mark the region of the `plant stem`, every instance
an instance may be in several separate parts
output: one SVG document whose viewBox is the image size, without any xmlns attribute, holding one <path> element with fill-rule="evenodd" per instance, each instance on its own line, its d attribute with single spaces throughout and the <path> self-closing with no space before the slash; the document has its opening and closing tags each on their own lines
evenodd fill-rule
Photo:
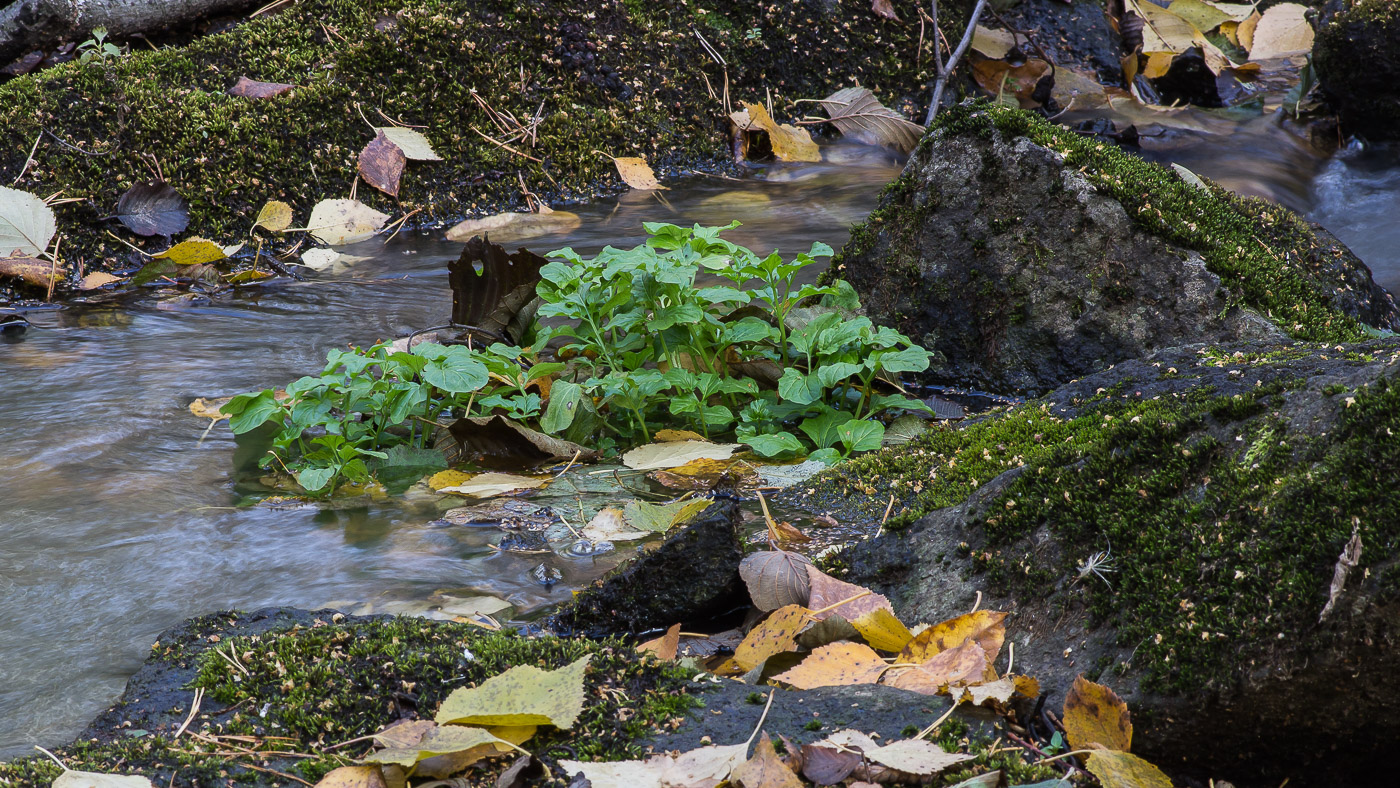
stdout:
<svg viewBox="0 0 1400 788">
<path fill-rule="evenodd" d="M 931 14 L 934 28 L 935 60 L 937 74 L 931 102 L 925 121 L 925 126 L 931 125 L 936 115 L 950 75 L 971 43 L 977 24 L 987 4 L 987 0 L 978 0 L 973 10 L 963 37 L 945 64 L 938 52 L 938 0 L 931 0 Z"/>
</svg>

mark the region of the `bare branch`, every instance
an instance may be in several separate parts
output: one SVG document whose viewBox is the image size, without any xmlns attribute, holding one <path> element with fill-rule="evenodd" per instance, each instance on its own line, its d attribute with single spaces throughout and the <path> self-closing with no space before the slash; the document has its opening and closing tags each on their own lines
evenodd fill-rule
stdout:
<svg viewBox="0 0 1400 788">
<path fill-rule="evenodd" d="M 979 0 L 974 8 L 961 41 L 945 63 L 939 54 L 935 52 L 935 63 L 937 67 L 937 75 L 931 103 L 926 117 L 925 126 L 930 125 L 937 113 L 949 76 L 954 70 L 970 45 L 978 22 L 987 5 L 987 0 Z M 931 0 L 934 26 L 937 32 L 937 0 Z"/>
</svg>

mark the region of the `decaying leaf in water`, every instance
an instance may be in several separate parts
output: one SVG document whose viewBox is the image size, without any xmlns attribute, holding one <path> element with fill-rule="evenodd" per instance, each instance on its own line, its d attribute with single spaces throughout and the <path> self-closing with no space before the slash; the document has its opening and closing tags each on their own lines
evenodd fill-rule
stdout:
<svg viewBox="0 0 1400 788">
<path fill-rule="evenodd" d="M 45 252 L 56 233 L 56 220 L 53 210 L 39 197 L 19 190 L 0 186 L 0 257 L 35 257 Z"/>
<path fill-rule="evenodd" d="M 867 144 L 892 148 L 904 154 L 910 153 L 918 143 L 924 131 L 923 127 L 906 119 L 898 112 L 882 105 L 868 89 L 861 87 L 852 87 L 840 90 L 820 101 L 827 113 L 832 124 L 845 136 Z"/>
<path fill-rule="evenodd" d="M 417 161 L 442 161 L 442 157 L 435 152 L 426 137 L 418 131 L 403 127 L 392 126 L 388 127 L 375 127 L 377 134 L 383 136 L 391 143 L 400 150 L 407 159 Z"/>
<path fill-rule="evenodd" d="M 317 271 L 323 271 L 332 267 L 343 256 L 338 252 L 332 249 L 321 247 L 316 247 L 301 253 L 302 265 Z"/>
<path fill-rule="evenodd" d="M 784 522 L 773 523 L 773 529 L 779 542 L 806 543 L 812 541 L 812 538 L 808 536 L 790 523 Z"/>
<path fill-rule="evenodd" d="M 549 483 L 550 477 L 532 477 L 501 473 L 481 473 L 453 486 L 440 488 L 439 492 L 460 494 L 478 498 L 483 498 L 542 487 Z"/>
<path fill-rule="evenodd" d="M 1023 109 L 1038 105 L 1032 95 L 1041 79 L 1049 72 L 1050 66 L 1044 60 L 1030 59 L 1016 66 L 1001 60 L 979 60 L 972 63 L 974 78 L 981 87 L 994 97 L 1014 97 Z"/>
<path fill-rule="evenodd" d="M 94 272 L 83 277 L 79 282 L 77 286 L 79 290 L 89 290 L 98 289 L 114 283 L 122 281 L 121 277 L 101 272 Z"/>
<path fill-rule="evenodd" d="M 1107 95 L 1102 84 L 1093 75 L 1057 64 L 1052 94 L 1056 102 L 1065 108 L 1071 106 L 1075 109 L 1094 109 L 1107 105 Z"/>
<path fill-rule="evenodd" d="M 389 788 L 379 765 L 362 765 L 360 766 L 345 766 L 334 769 L 329 772 L 316 784 L 315 788 Z"/>
<path fill-rule="evenodd" d="M 146 183 L 138 183 L 121 195 L 118 202 L 116 216 L 121 223 L 137 234 L 143 236 L 165 235 L 169 236 L 185 231 L 189 221 L 189 204 L 170 184 L 163 181 L 154 181 Z"/>
<path fill-rule="evenodd" d="M 1070 746 L 1074 749 L 1084 749 L 1097 744 L 1112 750 L 1127 751 L 1131 749 L 1132 727 L 1129 710 L 1126 703 L 1108 687 L 1087 680 L 1081 674 L 1075 681 L 1065 698 L 1063 710 L 1063 723 Z"/>
<path fill-rule="evenodd" d="M 801 780 L 778 755 L 766 731 L 761 735 L 752 757 L 734 769 L 730 777 L 730 782 L 743 788 L 804 788 Z"/>
<path fill-rule="evenodd" d="M 627 467 L 636 470 L 668 469 L 678 467 L 697 459 L 727 460 L 743 446 L 739 444 L 716 444 L 705 441 L 688 441 L 648 444 L 631 450 L 623 455 L 622 460 Z"/>
<path fill-rule="evenodd" d="M 19 257 L 0 257 L 0 277 L 8 277 L 18 279 L 34 286 L 47 288 L 52 283 L 61 281 L 66 270 L 63 266 L 56 266 L 51 262 L 29 257 L 17 256 Z"/>
<path fill-rule="evenodd" d="M 1188 21 L 1149 1 L 1139 3 L 1135 0 L 1125 0 L 1125 8 L 1144 18 L 1146 23 L 1142 27 L 1143 53 L 1162 52 L 1182 53 L 1194 46 L 1194 41 L 1197 31 Z"/>
<path fill-rule="evenodd" d="M 1111 750 L 1097 750 L 1088 756 L 1087 770 L 1097 777 L 1104 788 L 1171 788 L 1172 781 L 1154 765 L 1130 753 Z"/>
<path fill-rule="evenodd" d="M 66 769 L 51 783 L 51 788 L 153 788 L 152 783 L 148 778 L 136 775 L 117 775 Z"/>
<path fill-rule="evenodd" d="M 1305 16 L 1308 9 L 1302 5 L 1294 3 L 1281 3 L 1267 9 L 1252 31 L 1252 45 L 1248 51 L 1252 60 L 1262 60 L 1306 53 L 1312 50 L 1315 33 Z"/>
<path fill-rule="evenodd" d="M 221 397 L 219 398 L 197 398 L 189 404 L 189 411 L 195 416 L 217 420 L 230 418 L 220 410 L 223 405 L 230 401 L 233 397 Z"/>
<path fill-rule="evenodd" d="M 623 510 L 623 515 L 630 526 L 643 531 L 662 533 L 692 520 L 706 510 L 713 501 L 701 498 L 661 505 L 637 500 L 628 501 Z"/>
<path fill-rule="evenodd" d="M 475 326 L 500 335 L 512 343 L 520 341 L 533 322 L 539 303 L 535 290 L 540 280 L 540 270 L 547 262 L 543 257 L 523 249 L 512 254 L 482 235 L 469 240 L 458 259 L 448 264 L 449 284 L 453 293 L 452 321 L 457 324 Z"/>
<path fill-rule="evenodd" d="M 922 664 L 941 652 L 960 646 L 967 638 L 975 641 L 984 651 L 987 664 L 995 663 L 1005 637 L 1005 623 L 1006 613 L 987 610 L 971 612 L 927 628 L 911 640 L 900 654 L 900 661 Z"/>
<path fill-rule="evenodd" d="M 621 179 L 632 188 L 638 190 L 663 190 L 667 188 L 658 181 L 652 169 L 645 159 L 638 157 L 614 157 L 613 161 Z"/>
<path fill-rule="evenodd" d="M 327 199 L 317 203 L 312 209 L 307 228 L 314 238 L 330 246 L 350 244 L 370 238 L 387 224 L 388 216 L 356 200 L 344 199 Z"/>
<path fill-rule="evenodd" d="M 671 661 L 676 658 L 679 644 L 681 625 L 677 623 L 668 629 L 666 633 L 655 639 L 639 644 L 636 649 L 640 653 L 649 653 L 664 661 Z"/>
<path fill-rule="evenodd" d="M 240 76 L 235 85 L 228 90 L 229 95 L 248 98 L 263 99 L 274 97 L 287 92 L 296 87 L 292 84 L 255 81 L 245 76 Z"/>
<path fill-rule="evenodd" d="M 969 637 L 959 646 L 942 651 L 915 667 L 902 667 L 893 669 L 885 678 L 884 684 L 924 694 L 940 694 L 946 692 L 949 687 L 980 682 L 985 676 L 988 666 L 985 652 Z M 907 662 L 902 654 L 898 662 Z"/>
<path fill-rule="evenodd" d="M 266 203 L 260 210 L 253 225 L 271 232 L 280 233 L 291 226 L 294 217 L 292 207 L 283 201 L 273 200 Z"/>
<path fill-rule="evenodd" d="M 728 779 L 735 768 L 746 761 L 749 742 L 724 746 L 708 746 L 676 755 L 662 753 L 650 756 L 644 761 L 588 762 L 560 760 L 566 775 L 583 774 L 593 788 L 712 788 Z"/>
<path fill-rule="evenodd" d="M 851 625 L 868 644 L 877 649 L 893 652 L 899 652 L 915 637 L 903 622 L 898 619 L 889 608 L 878 607 L 857 616 L 850 621 Z"/>
<path fill-rule="evenodd" d="M 168 260 L 178 266 L 184 266 L 204 264 L 222 260 L 227 257 L 222 246 L 212 241 L 201 238 L 192 238 L 181 242 L 162 252 L 152 255 L 152 259 L 161 259 Z"/>
<path fill-rule="evenodd" d="M 793 604 L 778 608 L 746 635 L 744 639 L 735 650 L 733 660 L 746 671 L 754 669 L 776 654 L 794 650 L 796 646 L 795 640 L 798 633 L 810 620 L 809 611 L 801 605 Z"/>
<path fill-rule="evenodd" d="M 528 467 L 551 461 L 578 458 L 581 462 L 595 459 L 598 451 L 544 434 L 503 416 L 459 418 L 450 426 L 450 433 L 457 443 L 459 454 L 458 458 L 449 458 L 451 465 L 461 459 L 473 456 L 490 465 L 498 467 Z"/>
<path fill-rule="evenodd" d="M 816 687 L 867 684 L 875 684 L 888 667 L 883 658 L 871 648 L 862 644 L 847 642 L 836 642 L 816 649 L 796 666 L 773 677 L 777 680 L 799 689 L 811 689 Z"/>
<path fill-rule="evenodd" d="M 582 710 L 585 698 L 584 677 L 591 654 L 551 672 L 531 665 L 518 665 L 473 687 L 454 690 L 443 702 L 435 718 L 439 724 L 527 726 L 548 724 L 564 730 L 572 728 Z"/>
<path fill-rule="evenodd" d="M 807 571 L 811 564 L 811 560 L 800 554 L 779 550 L 753 552 L 741 561 L 739 573 L 747 585 L 753 604 L 760 610 L 769 611 L 792 605 L 806 605 L 810 596 L 810 579 Z"/>
<path fill-rule="evenodd" d="M 522 212 L 508 212 L 476 219 L 464 220 L 447 231 L 446 236 L 448 241 L 462 242 L 489 232 L 496 243 L 506 243 L 558 233 L 566 233 L 580 226 L 582 220 L 577 214 L 565 211 L 552 211 L 548 213 Z"/>
<path fill-rule="evenodd" d="M 814 566 L 808 565 L 806 569 L 809 579 L 809 597 L 806 605 L 813 610 L 818 620 L 830 615 L 837 615 L 852 620 L 878 609 L 883 609 L 893 613 L 892 605 L 885 596 L 872 593 L 866 588 L 841 581 L 826 574 Z"/>
<path fill-rule="evenodd" d="M 358 157 L 358 172 L 367 183 L 392 197 L 398 197 L 400 182 L 407 160 L 402 150 L 381 133 L 362 149 Z"/>
<path fill-rule="evenodd" d="M 743 101 L 745 111 L 731 114 L 731 120 L 742 130 L 749 132 L 760 131 L 767 134 L 774 155 L 781 160 L 791 162 L 816 162 L 822 160 L 819 148 L 805 129 L 789 125 L 779 125 L 769 115 L 762 105 Z"/>
<path fill-rule="evenodd" d="M 596 543 L 606 541 L 611 542 L 639 540 L 651 536 L 652 532 L 638 530 L 629 526 L 621 508 L 609 507 L 599 511 L 579 532 L 582 537 Z"/>
<path fill-rule="evenodd" d="M 761 480 L 758 473 L 748 462 L 741 460 L 725 460 L 701 458 L 693 460 L 674 468 L 653 471 L 647 475 L 664 486 L 676 490 L 700 491 L 707 492 L 719 486 L 722 481 L 731 486 L 742 488 L 754 486 Z"/>
</svg>

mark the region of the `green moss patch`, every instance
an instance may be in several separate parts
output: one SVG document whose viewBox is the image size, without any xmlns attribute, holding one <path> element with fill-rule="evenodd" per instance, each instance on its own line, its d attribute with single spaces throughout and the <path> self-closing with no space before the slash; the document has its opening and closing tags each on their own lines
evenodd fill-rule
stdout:
<svg viewBox="0 0 1400 788">
<path fill-rule="evenodd" d="M 793 99 L 818 97 L 856 81 L 889 98 L 919 88 L 930 75 L 914 65 L 918 27 L 884 21 L 858 0 L 772 4 L 748 0 L 575 3 L 534 0 L 307 0 L 180 48 L 136 52 L 101 63 L 70 63 L 0 85 L 0 182 L 14 181 L 37 137 L 38 149 L 17 188 L 83 199 L 58 208 L 64 260 L 89 271 L 117 269 L 138 261 L 104 229 L 143 248 L 161 248 L 164 240 L 135 238 L 109 218 L 122 191 L 159 173 L 191 201 L 189 233 L 231 243 L 246 235 L 261 204 L 275 198 L 292 204 L 300 227 L 318 200 L 349 195 L 359 152 L 388 117 L 421 127 L 444 162 L 410 164 L 397 202 L 360 183 L 359 199 L 394 216 L 419 210 L 410 223 L 428 226 L 523 204 L 520 183 L 555 203 L 587 199 L 622 188 L 607 154 L 644 156 L 662 172 L 676 174 L 697 166 L 722 166 L 730 160 L 722 108 L 706 86 L 723 87 L 724 75 L 702 49 L 696 30 L 727 56 L 730 96 L 757 100 L 771 90 L 774 107 L 798 111 Z M 522 121 L 541 113 L 535 144 L 516 141 L 520 156 L 481 136 L 504 137 L 477 99 Z M 299 86 L 285 95 L 261 100 L 229 96 L 226 91 L 241 77 Z"/>
</svg>

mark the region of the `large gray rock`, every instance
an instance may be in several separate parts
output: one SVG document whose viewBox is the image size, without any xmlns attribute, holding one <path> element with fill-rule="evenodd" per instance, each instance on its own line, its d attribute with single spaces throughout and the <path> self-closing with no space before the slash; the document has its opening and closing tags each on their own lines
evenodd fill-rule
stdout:
<svg viewBox="0 0 1400 788">
<path fill-rule="evenodd" d="M 944 357 L 930 372 L 940 379 L 1005 392 L 1041 393 L 1071 379 L 1164 348 L 1197 342 L 1280 339 L 1287 335 L 1328 341 L 1361 338 L 1358 322 L 1400 329 L 1400 316 L 1390 295 L 1372 281 L 1369 269 L 1334 238 L 1279 206 L 1237 198 L 1215 187 L 1197 187 L 1158 167 L 1020 112 L 990 106 L 962 105 L 945 114 L 919 147 L 866 226 L 857 229 L 835 263 L 837 274 L 852 282 L 874 321 L 894 326 Z"/>
<path fill-rule="evenodd" d="M 1392 748 L 1400 733 L 1400 499 L 1400 341 L 1377 340 L 1344 347 L 1295 344 L 1181 348 L 1127 363 L 1056 390 L 1039 401 L 837 467 L 816 484 L 818 500 L 870 502 L 865 515 L 878 521 L 892 493 L 907 527 L 859 544 L 844 553 L 845 578 L 889 595 L 903 621 L 942 621 L 980 605 L 1006 611 L 1017 671 L 1039 677 L 1054 710 L 1079 672 L 1114 687 L 1133 707 L 1133 750 L 1177 775 L 1275 787 L 1286 776 L 1307 785 L 1393 785 Z M 1333 598 L 1334 569 L 1354 533 L 1363 548 Z"/>
</svg>

